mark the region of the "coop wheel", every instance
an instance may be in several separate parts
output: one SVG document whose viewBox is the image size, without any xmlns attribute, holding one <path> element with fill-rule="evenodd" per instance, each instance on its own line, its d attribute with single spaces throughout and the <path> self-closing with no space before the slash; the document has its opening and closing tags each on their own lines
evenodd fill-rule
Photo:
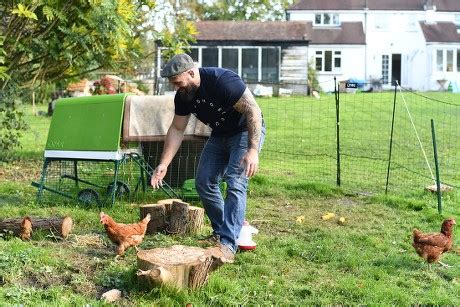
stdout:
<svg viewBox="0 0 460 307">
<path fill-rule="evenodd" d="M 79 202 L 83 202 L 82 203 L 87 205 L 91 205 L 96 204 L 94 205 L 99 205 L 99 194 L 95 190 L 88 188 L 81 190 L 78 194 L 77 198 Z"/>
<path fill-rule="evenodd" d="M 115 194 L 116 198 L 120 198 L 124 196 L 125 195 L 129 195 L 130 191 L 130 190 L 129 186 L 125 183 L 121 181 L 116 181 L 116 187 Z M 115 184 L 113 183 L 115 182 L 111 182 L 107 187 L 107 195 L 110 196 L 112 195 L 113 189 Z"/>
</svg>

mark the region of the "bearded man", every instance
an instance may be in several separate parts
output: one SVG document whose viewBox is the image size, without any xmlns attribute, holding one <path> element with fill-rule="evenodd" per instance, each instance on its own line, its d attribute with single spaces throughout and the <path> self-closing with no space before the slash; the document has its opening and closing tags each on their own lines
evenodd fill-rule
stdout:
<svg viewBox="0 0 460 307">
<path fill-rule="evenodd" d="M 265 127 L 261 111 L 250 91 L 239 76 L 231 70 L 212 67 L 198 68 L 188 54 L 180 54 L 173 57 L 162 70 L 161 76 L 166 77 L 176 90 L 174 101 L 175 107 L 175 114 L 166 136 L 164 148 L 160 161 L 151 178 L 151 185 L 155 188 L 159 188 L 166 174 L 168 166 L 180 147 L 189 118 L 192 114 L 211 128 L 212 132 L 202 151 L 195 180 L 196 188 L 213 229 L 213 234 L 207 239 L 216 243 L 215 252 L 222 262 L 233 262 L 238 247 L 236 242 L 243 224 L 246 208 L 248 178 L 256 174 L 259 163 L 259 153 L 265 137 Z M 224 198 L 218 185 L 223 179 L 227 184 L 226 198 Z"/>
</svg>

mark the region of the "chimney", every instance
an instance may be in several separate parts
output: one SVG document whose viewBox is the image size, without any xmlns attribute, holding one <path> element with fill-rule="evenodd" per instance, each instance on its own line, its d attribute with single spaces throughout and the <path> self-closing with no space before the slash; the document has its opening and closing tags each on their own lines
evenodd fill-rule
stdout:
<svg viewBox="0 0 460 307">
<path fill-rule="evenodd" d="M 435 16 L 436 9 L 436 5 L 434 5 L 433 0 L 426 0 L 424 7 L 426 14 L 426 18 L 425 22 L 429 24 L 431 24 L 436 23 Z"/>
<path fill-rule="evenodd" d="M 425 11 L 427 11 L 431 10 L 436 11 L 436 7 L 433 3 L 433 0 L 426 0 L 426 2 L 424 6 Z"/>
</svg>

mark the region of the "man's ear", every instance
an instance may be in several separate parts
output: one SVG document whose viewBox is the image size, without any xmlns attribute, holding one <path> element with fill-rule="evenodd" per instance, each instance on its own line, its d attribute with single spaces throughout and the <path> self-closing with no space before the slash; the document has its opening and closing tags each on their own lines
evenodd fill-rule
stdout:
<svg viewBox="0 0 460 307">
<path fill-rule="evenodd" d="M 193 79 L 195 75 L 195 74 L 193 70 L 189 70 L 188 72 Z"/>
</svg>

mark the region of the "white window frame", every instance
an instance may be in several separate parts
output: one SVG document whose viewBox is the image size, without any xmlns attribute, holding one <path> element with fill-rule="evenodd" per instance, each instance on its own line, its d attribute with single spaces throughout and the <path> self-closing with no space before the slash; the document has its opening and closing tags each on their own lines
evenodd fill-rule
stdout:
<svg viewBox="0 0 460 307">
<path fill-rule="evenodd" d="M 343 64 L 342 57 L 342 53 L 340 50 L 328 49 L 323 49 L 319 50 L 316 50 L 314 55 L 315 61 L 315 69 L 316 67 L 316 59 L 321 59 L 321 70 L 318 70 L 318 72 L 325 73 L 340 73 L 342 70 L 342 62 Z M 332 53 L 331 58 L 331 71 L 325 71 L 325 54 L 326 52 L 330 52 Z M 336 67 L 335 64 L 335 59 L 338 59 L 336 58 L 340 58 L 340 67 Z"/>
<path fill-rule="evenodd" d="M 381 65 L 382 73 L 382 81 L 385 85 L 386 84 L 390 83 L 391 75 L 391 55 L 389 54 L 382 54 L 381 60 L 382 59 Z M 387 65 L 386 70 L 386 77 L 385 79 L 384 66 L 384 57 L 387 62 L 386 65 Z"/>
<path fill-rule="evenodd" d="M 433 71 L 435 72 L 442 73 L 440 72 L 449 73 L 453 73 L 460 72 L 458 69 L 458 63 L 460 60 L 458 57 L 458 51 L 457 53 L 458 48 L 435 48 L 433 54 Z M 453 61 L 452 62 L 452 70 L 450 71 L 447 70 L 447 54 L 448 52 L 452 52 Z M 442 51 L 442 67 L 439 71 L 437 63 L 438 65 L 438 63 L 437 59 L 438 51 Z"/>
<path fill-rule="evenodd" d="M 218 48 L 218 67 L 222 67 L 222 49 L 238 49 L 238 75 L 242 76 L 242 49 L 258 49 L 258 73 L 257 82 L 262 82 L 262 50 L 265 48 L 273 48 L 278 50 L 278 82 L 280 81 L 281 75 L 281 46 L 229 46 L 224 45 L 220 46 L 208 46 L 211 48 Z M 198 61 L 197 63 L 200 68 L 202 65 L 202 50 L 209 47 L 205 46 L 192 46 L 191 49 L 198 49 Z M 167 48 L 160 48 L 160 51 L 158 55 L 157 68 L 158 66 L 158 76 L 160 73 L 161 51 Z"/>
<path fill-rule="evenodd" d="M 337 13 L 329 13 L 325 12 L 323 13 L 319 13 L 315 14 L 314 19 L 314 25 L 317 26 L 340 26 L 340 21 L 339 14 Z M 329 23 L 325 23 L 325 16 L 328 15 L 330 19 L 329 18 Z M 320 18 L 320 22 L 318 23 L 317 24 L 316 18 L 319 14 Z M 335 23 L 334 21 L 335 18 Z"/>
</svg>

